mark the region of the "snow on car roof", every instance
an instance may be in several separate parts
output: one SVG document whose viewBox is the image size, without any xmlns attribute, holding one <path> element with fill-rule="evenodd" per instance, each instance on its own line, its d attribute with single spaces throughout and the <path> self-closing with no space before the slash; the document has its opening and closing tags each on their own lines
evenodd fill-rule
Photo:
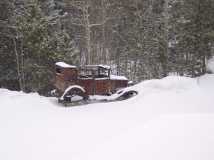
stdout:
<svg viewBox="0 0 214 160">
<path fill-rule="evenodd" d="M 101 67 L 106 69 L 110 69 L 111 67 L 107 65 L 104 65 L 100 64 L 98 65 L 87 65 L 84 67 L 89 68 L 94 68 Z"/>
<path fill-rule="evenodd" d="M 125 76 L 111 75 L 110 74 L 110 79 L 113 80 L 128 80 Z"/>
<path fill-rule="evenodd" d="M 64 62 L 56 62 L 55 65 L 56 65 L 63 68 L 78 68 L 76 66 L 70 65 Z"/>
</svg>

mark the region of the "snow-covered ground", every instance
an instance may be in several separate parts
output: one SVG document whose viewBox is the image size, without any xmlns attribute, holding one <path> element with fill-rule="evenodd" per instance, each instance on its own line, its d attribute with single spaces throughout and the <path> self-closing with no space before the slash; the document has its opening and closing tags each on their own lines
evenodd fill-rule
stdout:
<svg viewBox="0 0 214 160">
<path fill-rule="evenodd" d="M 143 82 L 133 87 L 139 94 L 131 99 L 124 101 L 107 103 L 93 104 L 75 107 L 65 108 L 57 104 L 56 98 L 48 98 L 42 97 L 36 94 L 27 94 L 0 89 L 0 160 L 144 160 L 214 160 L 214 74 L 208 74 L 201 77 L 193 79 L 184 77 L 174 76 L 170 76 L 160 80 L 151 80 Z"/>
</svg>

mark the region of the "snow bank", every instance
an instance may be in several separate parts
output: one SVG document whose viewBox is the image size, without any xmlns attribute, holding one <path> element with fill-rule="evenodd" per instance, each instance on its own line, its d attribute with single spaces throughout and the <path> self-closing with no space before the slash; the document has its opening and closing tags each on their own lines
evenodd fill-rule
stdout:
<svg viewBox="0 0 214 160">
<path fill-rule="evenodd" d="M 214 75 L 210 74 L 195 79 L 183 77 L 173 76 L 158 80 L 152 80 L 143 82 L 130 88 L 140 92 L 137 96 L 125 101 L 96 104 L 67 108 L 58 105 L 56 98 L 48 98 L 42 97 L 37 94 L 26 94 L 19 92 L 12 92 L 5 89 L 0 89 L 0 159 L 15 160 L 57 160 L 61 159 L 66 160 L 116 160 L 120 159 L 125 160 L 173 160 L 177 159 L 188 160 L 192 159 L 197 160 L 214 160 L 214 109 L 213 105 L 214 93 Z"/>
<path fill-rule="evenodd" d="M 144 159 L 149 160 L 173 160 L 195 160 L 212 159 L 213 155 L 214 139 L 213 140 L 214 128 L 212 122 L 214 122 L 214 116 L 207 115 L 205 114 L 193 115 L 171 115 L 170 116 L 164 115 L 158 118 L 154 119 L 150 121 L 144 125 L 137 124 L 124 133 L 115 137 L 101 145 L 84 157 L 84 159 L 104 159 L 109 160 L 113 159 L 132 160 L 140 160 Z"/>
</svg>

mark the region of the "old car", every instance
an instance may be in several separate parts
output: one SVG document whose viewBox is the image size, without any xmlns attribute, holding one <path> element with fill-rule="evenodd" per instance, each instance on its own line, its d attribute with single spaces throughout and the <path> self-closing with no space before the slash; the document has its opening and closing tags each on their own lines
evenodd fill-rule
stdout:
<svg viewBox="0 0 214 160">
<path fill-rule="evenodd" d="M 91 100 L 90 99 L 90 95 L 106 95 L 102 97 L 108 96 L 114 93 L 120 89 L 127 87 L 129 82 L 127 78 L 123 76 L 113 75 L 111 74 L 111 70 L 110 66 L 104 65 L 87 65 L 82 67 L 78 67 L 73 65 L 70 65 L 64 62 L 57 62 L 55 65 L 56 74 L 55 76 L 55 80 L 54 84 L 56 88 L 58 97 L 59 97 L 59 102 L 68 103 Z M 113 99 L 115 100 L 119 100 L 126 99 L 137 93 L 138 92 L 132 91 L 128 91 L 122 94 L 123 95 L 119 94 Z M 103 101 L 106 100 L 104 97 Z"/>
</svg>

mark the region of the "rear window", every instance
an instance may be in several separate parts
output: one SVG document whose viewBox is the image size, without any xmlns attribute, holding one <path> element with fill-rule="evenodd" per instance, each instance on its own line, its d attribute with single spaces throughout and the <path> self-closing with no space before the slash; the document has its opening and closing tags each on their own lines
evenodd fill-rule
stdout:
<svg viewBox="0 0 214 160">
<path fill-rule="evenodd" d="M 56 69 L 56 73 L 62 74 L 60 73 L 62 73 L 62 69 L 58 67 Z"/>
</svg>

